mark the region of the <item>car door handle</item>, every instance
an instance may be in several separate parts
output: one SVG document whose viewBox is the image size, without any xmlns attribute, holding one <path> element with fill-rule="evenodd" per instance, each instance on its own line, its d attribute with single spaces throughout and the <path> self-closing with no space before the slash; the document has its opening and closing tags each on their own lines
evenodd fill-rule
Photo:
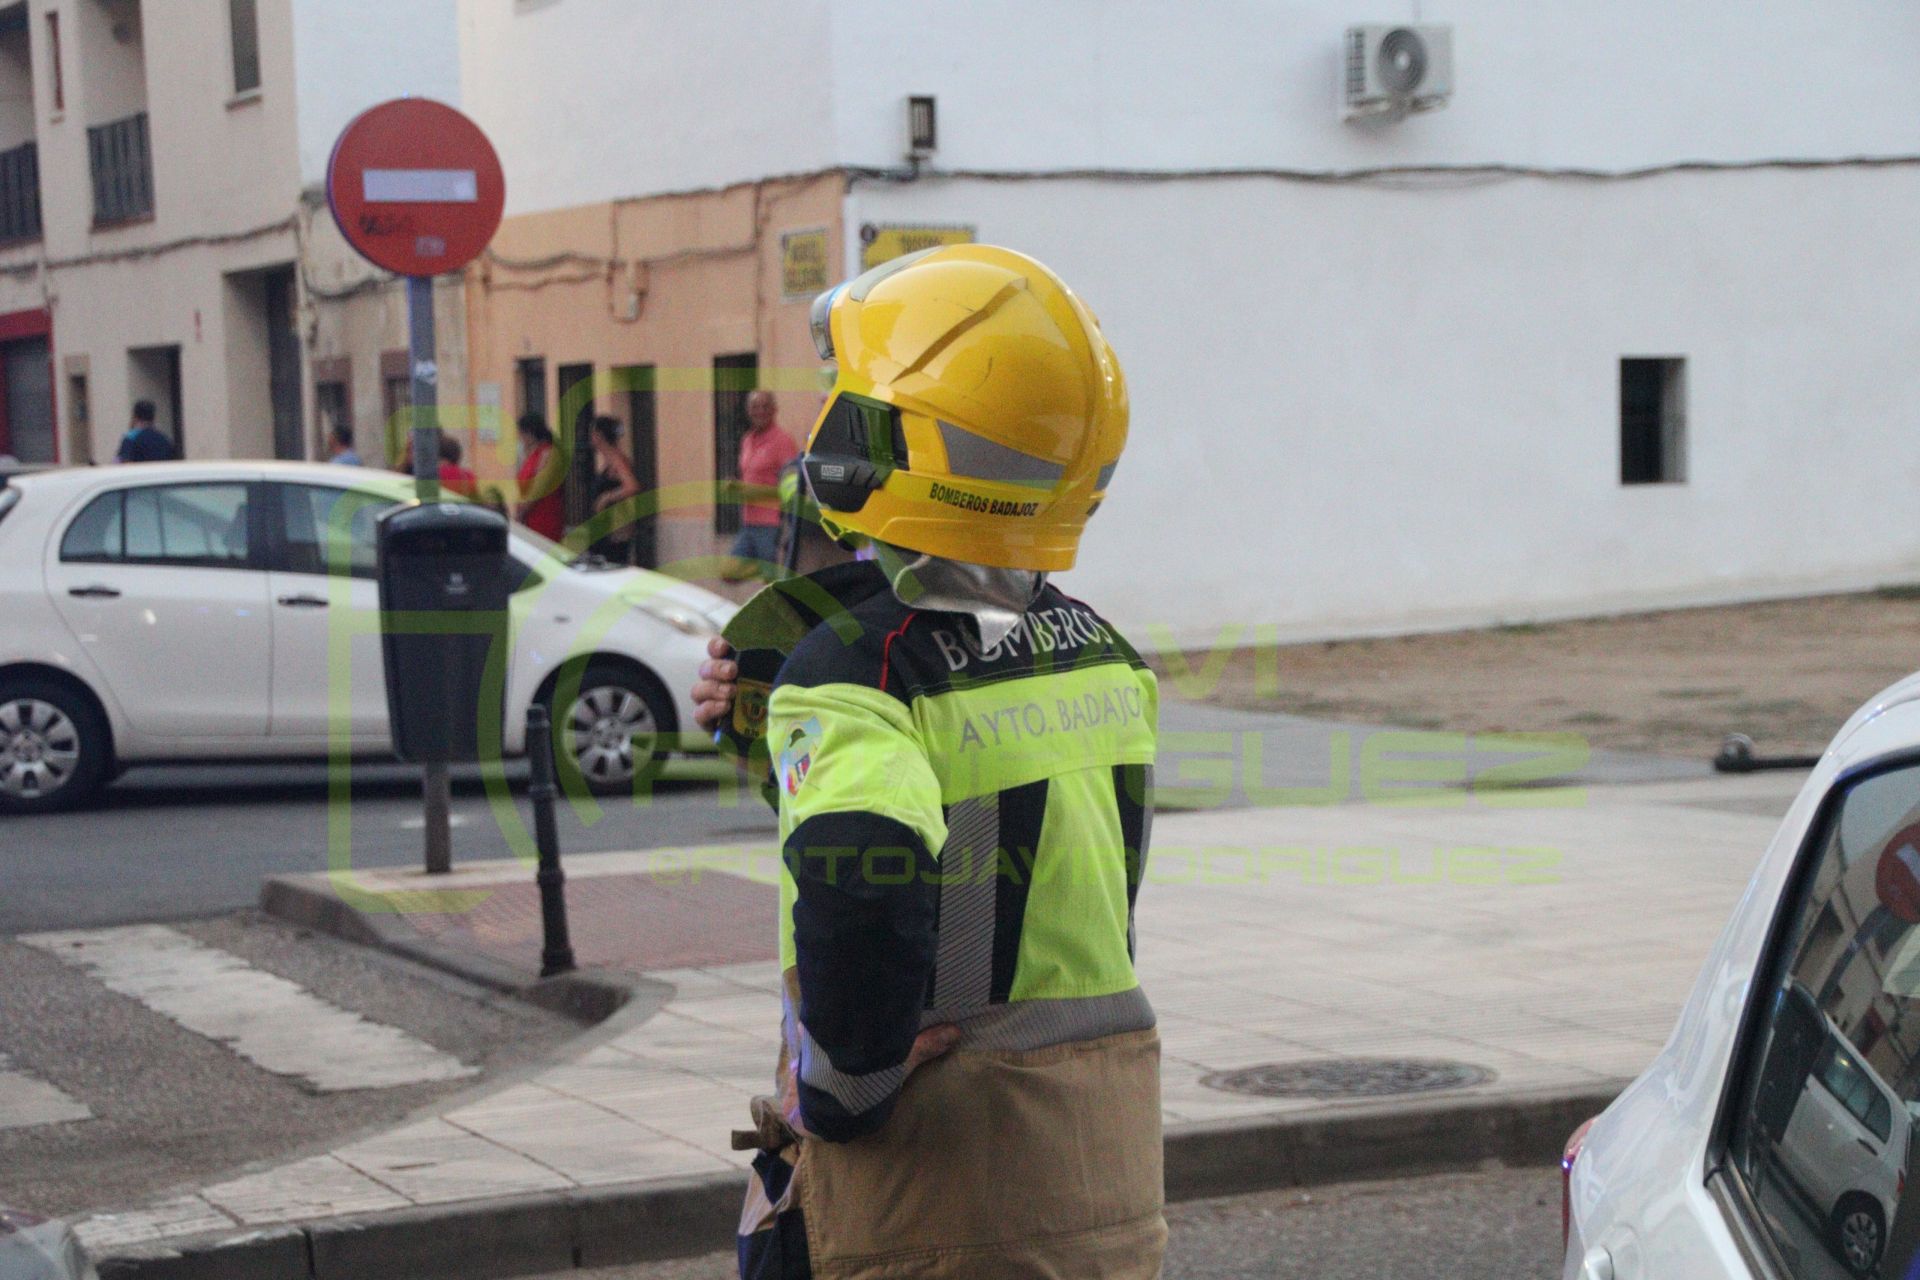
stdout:
<svg viewBox="0 0 1920 1280">
<path fill-rule="evenodd" d="M 67 593 L 72 597 L 88 599 L 108 599 L 119 598 L 122 593 L 118 589 L 102 584 L 91 584 L 69 588 Z"/>
<path fill-rule="evenodd" d="M 1856 1138 L 1856 1142 L 1864 1149 L 1872 1154 L 1878 1155 L 1878 1149 L 1871 1143 L 1867 1140 L 1862 1138 Z"/>
<path fill-rule="evenodd" d="M 327 608 L 328 601 L 323 598 L 307 594 L 299 594 L 279 597 L 277 602 L 282 606 L 298 608 Z"/>
</svg>

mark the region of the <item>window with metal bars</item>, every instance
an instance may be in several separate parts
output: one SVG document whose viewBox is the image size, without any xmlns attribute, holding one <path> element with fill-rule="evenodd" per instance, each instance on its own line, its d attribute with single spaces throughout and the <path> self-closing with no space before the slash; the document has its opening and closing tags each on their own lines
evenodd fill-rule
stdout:
<svg viewBox="0 0 1920 1280">
<path fill-rule="evenodd" d="M 111 224 L 148 216 L 154 209 L 151 156 L 147 112 L 143 112 L 88 129 L 88 139 L 96 224 Z"/>
</svg>

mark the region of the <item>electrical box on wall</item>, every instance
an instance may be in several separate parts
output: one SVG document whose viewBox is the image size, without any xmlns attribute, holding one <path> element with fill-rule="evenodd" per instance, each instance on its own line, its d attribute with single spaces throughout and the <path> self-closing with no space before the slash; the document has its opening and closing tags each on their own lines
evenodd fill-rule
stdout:
<svg viewBox="0 0 1920 1280">
<path fill-rule="evenodd" d="M 1445 106 L 1453 90 L 1452 27 L 1450 25 L 1356 25 L 1347 30 L 1341 112 L 1343 120 L 1390 122 Z"/>
</svg>

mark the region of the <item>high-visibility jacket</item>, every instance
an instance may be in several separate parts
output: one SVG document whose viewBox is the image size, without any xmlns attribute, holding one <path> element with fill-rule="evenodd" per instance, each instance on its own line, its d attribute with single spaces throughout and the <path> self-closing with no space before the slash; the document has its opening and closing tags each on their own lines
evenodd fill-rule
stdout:
<svg viewBox="0 0 1920 1280">
<path fill-rule="evenodd" d="M 766 731 L 784 841 L 779 950 L 786 980 L 785 1051 L 797 1069 L 800 1115 L 810 1133 L 777 1169 L 767 1158 L 742 1237 L 781 1210 L 799 1210 L 814 1276 L 1157 1276 L 1163 1242 L 1158 1054 L 1153 1012 L 1133 970 L 1133 908 L 1147 853 L 1157 700 L 1155 679 L 1128 644 L 1090 608 L 1047 586 L 1006 638 L 984 650 L 972 618 L 903 606 L 874 567 L 863 599 L 808 633 L 782 667 L 770 700 Z M 906 1078 L 904 1064 L 918 1031 L 942 1022 L 963 1028 L 957 1048 Z"/>
</svg>

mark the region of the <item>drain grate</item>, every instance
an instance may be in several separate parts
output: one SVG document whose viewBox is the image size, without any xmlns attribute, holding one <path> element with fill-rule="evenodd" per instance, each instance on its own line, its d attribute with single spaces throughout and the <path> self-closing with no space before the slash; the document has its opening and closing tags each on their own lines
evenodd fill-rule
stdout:
<svg viewBox="0 0 1920 1280">
<path fill-rule="evenodd" d="M 1432 1059 L 1394 1059 L 1342 1058 L 1264 1064 L 1203 1076 L 1201 1084 L 1221 1091 L 1263 1097 L 1335 1098 L 1393 1096 L 1456 1089 L 1484 1083 L 1494 1078 L 1494 1072 L 1472 1064 Z"/>
</svg>

